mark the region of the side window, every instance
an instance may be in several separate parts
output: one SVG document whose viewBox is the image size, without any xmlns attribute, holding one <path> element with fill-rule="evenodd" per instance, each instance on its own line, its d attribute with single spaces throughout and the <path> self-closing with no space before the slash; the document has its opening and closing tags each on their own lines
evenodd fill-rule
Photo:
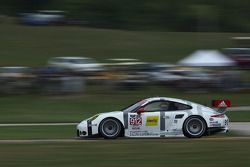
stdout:
<svg viewBox="0 0 250 167">
<path fill-rule="evenodd" d="M 147 104 L 144 108 L 146 112 L 162 111 L 166 111 L 169 110 L 170 104 L 168 101 L 158 101 L 154 102 Z"/>
<path fill-rule="evenodd" d="M 170 111 L 187 110 L 192 109 L 192 107 L 188 105 L 176 102 L 170 101 L 155 101 L 150 103 L 145 106 L 144 107 L 145 112 L 149 112 L 164 111 Z"/>
<path fill-rule="evenodd" d="M 173 105 L 173 109 L 174 111 L 177 110 L 185 110 L 192 109 L 192 107 L 188 105 L 183 104 L 181 103 L 173 102 L 172 105 Z"/>
</svg>

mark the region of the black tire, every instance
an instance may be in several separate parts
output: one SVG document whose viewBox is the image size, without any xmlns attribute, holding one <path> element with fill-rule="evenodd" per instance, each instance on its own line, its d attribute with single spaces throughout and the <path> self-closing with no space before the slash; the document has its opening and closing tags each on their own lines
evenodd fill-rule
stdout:
<svg viewBox="0 0 250 167">
<path fill-rule="evenodd" d="M 203 118 L 202 118 L 198 116 L 190 116 L 192 117 L 188 117 L 185 121 L 183 125 L 183 133 L 186 137 L 191 138 L 199 138 L 203 136 L 205 134 L 207 127 L 206 123 Z"/>
<path fill-rule="evenodd" d="M 120 136 L 122 131 L 122 127 L 121 122 L 114 118 L 107 118 L 105 119 L 101 122 L 99 127 L 99 131 L 101 135 L 102 136 L 106 139 L 115 139 Z"/>
</svg>

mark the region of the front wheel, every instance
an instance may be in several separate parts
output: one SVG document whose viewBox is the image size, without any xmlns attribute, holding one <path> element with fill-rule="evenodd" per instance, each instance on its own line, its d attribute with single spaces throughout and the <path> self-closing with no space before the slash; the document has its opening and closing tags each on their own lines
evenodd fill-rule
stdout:
<svg viewBox="0 0 250 167">
<path fill-rule="evenodd" d="M 186 137 L 193 138 L 199 138 L 203 136 L 205 134 L 206 130 L 206 122 L 201 118 L 197 116 L 192 116 L 188 118 L 187 118 L 184 123 L 183 126 L 183 133 Z"/>
<path fill-rule="evenodd" d="M 120 136 L 122 130 L 122 126 L 120 122 L 117 120 L 113 118 L 106 118 L 108 119 L 104 119 L 100 124 L 99 129 L 100 133 L 104 138 L 109 139 L 114 139 L 118 137 L 119 136 Z"/>
</svg>

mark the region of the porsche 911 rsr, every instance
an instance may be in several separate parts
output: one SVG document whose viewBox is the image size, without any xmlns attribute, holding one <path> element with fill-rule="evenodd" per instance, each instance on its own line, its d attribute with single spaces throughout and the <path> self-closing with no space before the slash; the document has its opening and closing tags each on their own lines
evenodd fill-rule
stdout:
<svg viewBox="0 0 250 167">
<path fill-rule="evenodd" d="M 213 100 L 213 109 L 206 106 L 185 100 L 165 97 L 152 97 L 137 102 L 119 111 L 100 113 L 80 122 L 77 126 L 77 137 L 103 137 L 109 139 L 113 139 L 121 136 L 137 138 L 147 137 L 177 137 L 185 136 L 191 138 L 198 138 L 207 135 L 218 133 L 224 133 L 228 131 L 229 118 L 225 114 L 226 108 L 230 106 L 230 100 Z"/>
</svg>

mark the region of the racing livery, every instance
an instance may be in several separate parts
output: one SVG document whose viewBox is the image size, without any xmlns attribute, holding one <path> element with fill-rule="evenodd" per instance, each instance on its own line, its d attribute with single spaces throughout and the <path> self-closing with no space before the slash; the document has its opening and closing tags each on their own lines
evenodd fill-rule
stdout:
<svg viewBox="0 0 250 167">
<path fill-rule="evenodd" d="M 207 135 L 218 133 L 224 133 L 228 131 L 229 118 L 225 114 L 226 108 L 230 106 L 230 100 L 214 100 L 212 104 L 214 108 L 210 108 L 206 106 L 185 100 L 173 98 L 161 97 L 152 97 L 137 102 L 119 111 L 110 112 L 97 114 L 81 122 L 77 125 L 77 137 L 103 137 L 109 139 L 113 139 L 121 136 L 138 138 L 147 137 L 178 137 L 185 136 L 191 138 L 198 138 Z"/>
</svg>

